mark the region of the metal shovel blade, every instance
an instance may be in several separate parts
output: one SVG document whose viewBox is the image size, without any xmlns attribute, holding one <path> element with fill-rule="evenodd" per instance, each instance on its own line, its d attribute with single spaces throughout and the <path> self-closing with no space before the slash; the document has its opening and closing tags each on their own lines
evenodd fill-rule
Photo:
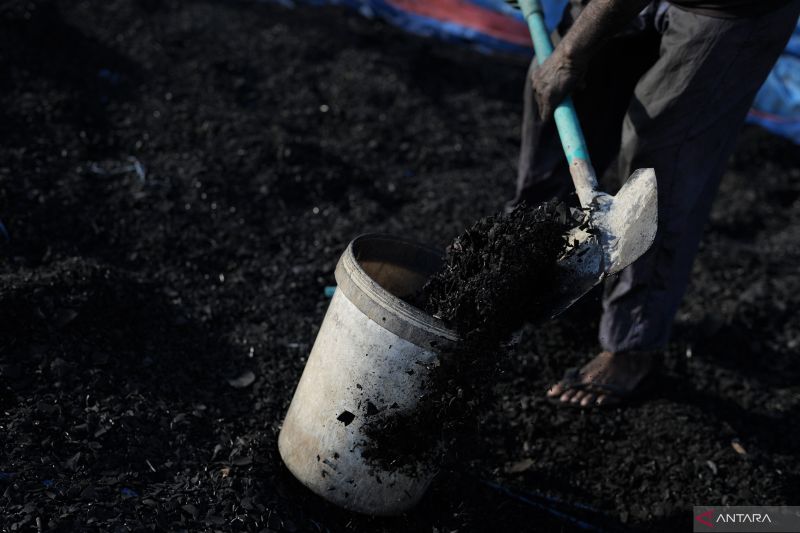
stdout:
<svg viewBox="0 0 800 533">
<path fill-rule="evenodd" d="M 551 306 L 551 318 L 559 315 L 606 277 L 616 273 L 628 266 L 646 252 L 653 242 L 657 227 L 657 192 L 655 172 L 652 168 L 636 170 L 614 197 L 605 193 L 597 193 L 588 211 L 588 227 L 584 229 L 577 228 L 570 233 L 569 242 L 577 244 L 560 259 L 561 279 Z"/>
</svg>

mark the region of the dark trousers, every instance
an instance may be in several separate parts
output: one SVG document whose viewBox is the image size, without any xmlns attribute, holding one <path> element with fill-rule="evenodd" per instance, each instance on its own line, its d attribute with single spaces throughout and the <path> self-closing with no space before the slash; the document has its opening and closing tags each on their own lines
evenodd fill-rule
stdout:
<svg viewBox="0 0 800 533">
<path fill-rule="evenodd" d="M 664 3 L 654 3 L 627 32 L 611 40 L 595 57 L 581 89 L 574 96 L 595 169 L 600 176 L 617 159 L 617 174 L 621 183 L 637 168 L 654 167 L 658 184 L 658 231 L 652 247 L 640 259 L 606 282 L 599 339 L 603 349 L 611 351 L 663 349 L 668 340 L 673 319 L 688 284 L 692 264 L 724 169 L 753 99 L 789 39 L 800 13 L 800 0 L 794 0 L 781 9 L 756 18 L 724 19 L 695 14 Z M 554 197 L 574 202 L 574 190 L 553 122 L 541 122 L 528 77 L 524 94 L 525 106 L 516 198 L 511 202 L 535 205 Z"/>
</svg>

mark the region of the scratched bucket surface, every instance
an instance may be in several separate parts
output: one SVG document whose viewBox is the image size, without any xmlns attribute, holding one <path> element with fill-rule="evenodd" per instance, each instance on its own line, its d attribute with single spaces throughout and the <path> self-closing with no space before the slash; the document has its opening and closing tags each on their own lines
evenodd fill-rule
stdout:
<svg viewBox="0 0 800 533">
<path fill-rule="evenodd" d="M 323 498 L 350 510 L 373 515 L 399 514 L 414 506 L 423 495 L 435 473 L 432 467 L 420 463 L 419 468 L 390 471 L 367 461 L 361 456 L 368 438 L 362 432 L 363 424 L 376 409 L 412 413 L 427 381 L 428 365 L 437 359 L 438 350 L 457 341 L 457 335 L 440 321 L 400 299 L 415 294 L 442 264 L 442 254 L 435 249 L 389 235 L 371 234 L 356 238 L 341 256 L 335 272 L 337 286 L 294 395 L 279 436 L 279 451 L 289 470 L 305 485 Z"/>
</svg>

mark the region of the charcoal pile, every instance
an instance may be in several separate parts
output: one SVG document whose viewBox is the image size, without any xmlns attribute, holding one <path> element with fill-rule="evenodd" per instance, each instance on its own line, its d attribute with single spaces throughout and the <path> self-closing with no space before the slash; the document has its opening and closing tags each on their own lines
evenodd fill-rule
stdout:
<svg viewBox="0 0 800 533">
<path fill-rule="evenodd" d="M 546 502 L 571 502 L 590 507 L 627 530 L 673 532 L 690 528 L 692 504 L 796 504 L 800 473 L 800 283 L 800 188 L 800 154 L 795 144 L 747 128 L 729 165 L 667 356 L 666 373 L 645 402 L 618 411 L 577 413 L 550 404 L 542 394 L 567 366 L 580 366 L 597 348 L 598 300 L 594 294 L 547 326 L 522 325 L 509 354 L 464 360 L 508 361 L 493 379 L 496 403 L 473 416 L 470 436 L 476 452 L 453 457 L 414 512 L 392 519 L 357 516 L 328 504 L 300 485 L 280 462 L 277 433 L 327 307 L 336 260 L 355 235 L 374 231 L 404 236 L 442 248 L 479 218 L 493 215 L 512 194 L 527 59 L 480 55 L 461 46 L 416 37 L 337 8 L 290 9 L 266 1 L 0 1 L 0 224 L 0 321 L 0 531 L 284 531 L 288 532 L 577 531 L 581 526 L 548 513 Z"/>
</svg>

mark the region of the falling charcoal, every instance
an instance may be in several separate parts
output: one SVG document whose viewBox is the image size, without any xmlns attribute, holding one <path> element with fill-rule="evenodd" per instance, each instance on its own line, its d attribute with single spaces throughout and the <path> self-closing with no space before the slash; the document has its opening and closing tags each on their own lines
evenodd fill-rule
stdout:
<svg viewBox="0 0 800 533">
<path fill-rule="evenodd" d="M 372 416 L 378 413 L 379 413 L 379 409 L 370 401 L 367 401 L 366 410 L 366 416 Z"/>
<path fill-rule="evenodd" d="M 365 422 L 364 431 L 368 437 L 365 456 L 374 463 L 387 469 L 406 468 L 413 470 L 426 461 L 435 462 L 437 452 L 448 448 L 451 456 L 459 456 L 458 448 L 470 448 L 480 425 L 478 410 L 494 401 L 490 382 L 495 379 L 505 351 L 500 343 L 527 320 L 540 318 L 538 307 L 555 283 L 558 275 L 557 260 L 567 247 L 566 233 L 570 227 L 564 206 L 546 204 L 533 209 L 518 207 L 510 213 L 481 219 L 454 240 L 448 248 L 445 265 L 412 300 L 457 329 L 463 335 L 461 344 L 440 352 L 440 364 L 434 370 L 415 411 L 411 413 L 391 410 Z M 379 415 L 377 408 L 368 404 L 367 415 Z M 445 446 L 439 446 L 441 437 L 445 439 Z"/>
<path fill-rule="evenodd" d="M 349 411 L 345 410 L 337 417 L 337 420 L 341 421 L 345 426 L 347 426 L 356 418 L 354 414 Z"/>
</svg>

